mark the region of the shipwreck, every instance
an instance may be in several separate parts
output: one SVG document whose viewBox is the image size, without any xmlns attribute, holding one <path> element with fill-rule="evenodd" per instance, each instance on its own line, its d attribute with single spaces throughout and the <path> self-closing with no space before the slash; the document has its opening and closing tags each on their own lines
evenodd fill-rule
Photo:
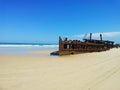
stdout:
<svg viewBox="0 0 120 90">
<path fill-rule="evenodd" d="M 51 53 L 49 54 L 54 55 L 60 55 L 58 56 L 65 55 L 78 54 L 82 53 L 97 52 L 105 51 L 110 49 L 114 47 L 114 41 L 104 40 L 102 38 L 102 34 L 100 34 L 100 39 L 96 40 L 97 39 L 92 39 L 92 33 L 90 33 L 90 35 L 89 39 L 84 38 L 83 41 L 77 40 L 68 40 L 68 38 L 66 38 L 63 40 L 60 36 L 59 39 L 59 50 Z"/>
</svg>

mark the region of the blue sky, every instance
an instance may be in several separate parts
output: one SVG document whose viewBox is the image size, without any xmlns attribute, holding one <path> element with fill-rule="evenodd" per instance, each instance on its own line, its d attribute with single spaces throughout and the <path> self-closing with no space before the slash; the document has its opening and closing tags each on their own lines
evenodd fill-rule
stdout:
<svg viewBox="0 0 120 90">
<path fill-rule="evenodd" d="M 58 42 L 58 38 L 59 36 L 66 37 L 66 36 L 71 37 L 78 38 L 79 35 L 83 35 L 83 34 L 92 32 L 93 33 L 107 33 L 112 36 L 102 36 L 106 39 L 111 39 L 116 41 L 119 42 L 118 37 L 120 40 L 120 0 L 0 0 L 0 42 L 12 42 L 41 43 L 54 43 Z"/>
</svg>

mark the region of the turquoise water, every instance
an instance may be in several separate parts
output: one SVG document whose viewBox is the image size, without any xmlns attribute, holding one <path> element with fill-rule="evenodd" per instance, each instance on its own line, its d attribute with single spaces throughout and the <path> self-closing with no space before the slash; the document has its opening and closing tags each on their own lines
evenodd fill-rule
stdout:
<svg viewBox="0 0 120 90">
<path fill-rule="evenodd" d="M 28 52 L 40 51 L 51 50 L 55 51 L 58 50 L 58 45 L 56 44 L 36 44 L 28 43 L 30 44 L 26 43 L 28 44 L 22 43 L 0 43 L 0 54 L 7 54 L 22 55 L 26 55 L 24 56 L 28 55 L 37 56 L 35 55 L 40 56 L 44 56 L 41 54 L 31 54 Z"/>
</svg>

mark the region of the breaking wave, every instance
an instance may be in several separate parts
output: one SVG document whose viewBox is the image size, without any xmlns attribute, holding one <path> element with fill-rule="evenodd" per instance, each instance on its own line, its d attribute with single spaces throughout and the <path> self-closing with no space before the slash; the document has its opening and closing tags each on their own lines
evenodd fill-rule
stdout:
<svg viewBox="0 0 120 90">
<path fill-rule="evenodd" d="M 9 47 L 7 48 L 11 47 L 15 48 L 14 47 L 16 48 L 17 46 L 18 48 L 21 47 L 26 47 L 24 48 L 29 47 L 27 48 L 33 47 L 46 48 L 57 48 L 59 46 L 57 45 L 26 45 L 22 44 L 24 45 L 20 44 L 21 45 L 17 44 L 0 44 L 0 47 L 4 48 L 5 47 Z"/>
</svg>

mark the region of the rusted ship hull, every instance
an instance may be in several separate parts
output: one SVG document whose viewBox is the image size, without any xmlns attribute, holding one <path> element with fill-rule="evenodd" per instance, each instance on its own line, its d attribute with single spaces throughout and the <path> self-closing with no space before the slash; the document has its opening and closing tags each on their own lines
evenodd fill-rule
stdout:
<svg viewBox="0 0 120 90">
<path fill-rule="evenodd" d="M 96 40 L 92 39 L 92 34 L 90 34 L 90 39 L 84 39 L 84 41 L 76 40 L 67 40 L 67 38 L 64 39 L 66 40 L 62 40 L 61 36 L 60 38 L 59 36 L 59 51 L 52 52 L 51 55 L 59 55 L 59 56 L 63 55 L 78 54 L 82 53 L 95 52 L 99 52 L 108 50 L 114 47 L 114 42 L 112 41 L 107 41 L 109 40 L 106 41 L 102 40 L 102 36 L 100 33 L 100 40 Z"/>
<path fill-rule="evenodd" d="M 58 51 L 52 52 L 51 55 L 59 55 L 57 56 L 67 55 L 80 54 L 85 53 L 98 52 L 109 50 L 108 48 L 104 49 L 96 49 L 98 50 L 94 49 L 89 49 L 91 50 L 87 49 L 75 50 L 70 50 Z"/>
</svg>

